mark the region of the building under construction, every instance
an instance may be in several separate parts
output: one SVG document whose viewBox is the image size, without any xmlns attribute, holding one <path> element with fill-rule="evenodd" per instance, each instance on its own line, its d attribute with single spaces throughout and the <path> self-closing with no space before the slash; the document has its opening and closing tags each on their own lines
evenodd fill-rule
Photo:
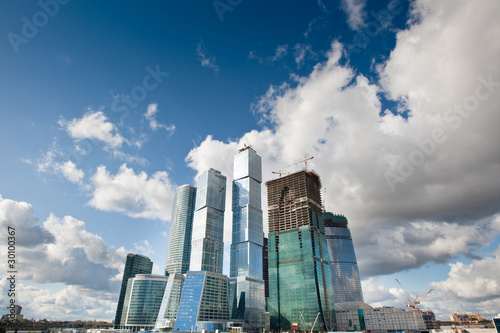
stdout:
<svg viewBox="0 0 500 333">
<path fill-rule="evenodd" d="M 269 275 L 269 302 L 270 324 L 271 330 L 289 330 L 298 326 L 298 330 L 311 330 L 326 331 L 335 328 L 335 320 L 328 252 L 323 219 L 320 190 L 321 186 L 320 177 L 312 171 L 301 171 L 296 173 L 267 182 L 269 225 L 268 255 Z"/>
</svg>

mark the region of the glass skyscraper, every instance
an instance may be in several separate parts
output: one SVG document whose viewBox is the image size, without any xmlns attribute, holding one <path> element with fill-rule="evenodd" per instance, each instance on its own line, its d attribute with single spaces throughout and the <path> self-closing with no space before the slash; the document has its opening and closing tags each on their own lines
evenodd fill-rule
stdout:
<svg viewBox="0 0 500 333">
<path fill-rule="evenodd" d="M 123 309 L 123 312 L 120 327 L 126 329 L 133 331 L 137 331 L 142 329 L 146 330 L 154 328 L 155 324 L 162 301 L 168 277 L 161 275 L 139 274 L 128 280 Z"/>
<path fill-rule="evenodd" d="M 227 276 L 206 271 L 196 272 L 189 271 L 186 275 L 186 279 L 184 285 L 177 317 L 173 331 L 200 331 L 205 330 L 209 331 L 222 330 L 226 328 L 226 324 L 229 319 L 228 292 L 228 280 Z"/>
<path fill-rule="evenodd" d="M 265 326 L 265 295 L 264 290 L 262 253 L 263 243 L 263 221 L 261 203 L 262 164 L 260 156 L 249 146 L 245 146 L 234 156 L 234 177 L 232 189 L 232 210 L 233 214 L 231 251 L 230 256 L 230 307 L 232 319 L 238 319 L 243 321 L 243 328 L 247 331 L 257 331 Z"/>
<path fill-rule="evenodd" d="M 189 270 L 191 251 L 191 242 L 194 210 L 196 194 L 196 188 L 188 185 L 184 185 L 177 188 L 174 199 L 171 222 L 165 269 L 165 275 L 169 275 L 175 273 L 185 274 Z"/>
<path fill-rule="evenodd" d="M 122 317 L 123 308 L 128 281 L 129 279 L 134 277 L 138 274 L 151 274 L 153 265 L 152 261 L 147 257 L 142 255 L 134 254 L 128 254 L 126 260 L 125 265 L 119 297 L 114 324 L 117 329 L 120 324 Z"/>
<path fill-rule="evenodd" d="M 222 175 L 220 171 L 209 169 L 199 176 L 197 186 L 196 201 L 193 222 L 193 227 L 191 248 L 190 271 L 207 271 L 222 274 L 223 268 L 223 257 L 224 253 L 223 238 L 226 185 L 226 177 Z"/>
<path fill-rule="evenodd" d="M 348 228 L 348 221 L 344 216 L 332 214 L 328 212 L 324 212 L 324 217 L 325 231 L 330 259 L 330 264 L 334 301 L 335 303 L 356 302 L 364 302 L 361 285 L 358 267 L 351 234 Z"/>
<path fill-rule="evenodd" d="M 302 171 L 267 182 L 268 194 L 269 234 L 268 244 L 269 296 L 270 330 L 288 330 L 292 329 L 326 331 L 334 329 L 335 325 L 335 317 L 328 252 L 323 219 L 320 191 L 321 185 L 319 176 L 313 172 Z"/>
</svg>

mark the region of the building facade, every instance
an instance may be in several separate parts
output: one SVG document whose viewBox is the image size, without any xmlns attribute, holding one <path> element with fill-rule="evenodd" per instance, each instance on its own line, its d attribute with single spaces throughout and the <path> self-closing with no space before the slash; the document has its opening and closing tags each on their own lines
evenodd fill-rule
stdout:
<svg viewBox="0 0 500 333">
<path fill-rule="evenodd" d="M 383 307 L 372 309 L 356 309 L 336 311 L 336 318 L 339 331 L 367 331 L 375 333 L 385 333 L 393 331 L 403 331 L 406 333 L 416 333 L 426 330 L 421 311 L 408 311 L 401 309 L 390 307 Z"/>
<path fill-rule="evenodd" d="M 333 292 L 333 297 L 335 304 L 347 302 L 364 302 L 363 297 L 360 277 L 353 243 L 350 231 L 348 227 L 348 221 L 343 215 L 335 215 L 328 212 L 323 213 L 324 218 L 325 232 L 327 241 L 330 260 L 330 264 Z"/>
<path fill-rule="evenodd" d="M 189 270 L 191 251 L 191 242 L 193 222 L 193 218 L 196 194 L 196 188 L 189 185 L 184 185 L 177 188 L 174 199 L 167 252 L 165 268 L 165 276 L 176 273 L 184 274 Z"/>
<path fill-rule="evenodd" d="M 226 186 L 226 177 L 222 175 L 220 171 L 209 169 L 199 176 L 197 185 L 197 189 L 195 209 L 193 220 L 193 227 L 191 247 L 190 271 L 207 271 L 222 274 L 223 268 L 223 257 L 224 253 L 223 236 Z"/>
<path fill-rule="evenodd" d="M 128 254 L 126 259 L 124 271 L 122 279 L 121 289 L 120 291 L 114 323 L 115 323 L 115 328 L 119 327 L 122 317 L 123 307 L 128 281 L 129 279 L 134 277 L 138 274 L 151 274 L 153 265 L 152 261 L 148 257 L 136 254 Z"/>
<path fill-rule="evenodd" d="M 160 307 L 162 303 L 164 293 L 167 283 L 168 277 L 161 275 L 143 274 L 139 274 L 134 277 L 129 279 L 127 285 L 127 289 L 124 301 L 122 317 L 120 324 L 120 328 L 125 329 L 129 329 L 133 332 L 143 330 L 150 330 L 154 328 Z"/>
<path fill-rule="evenodd" d="M 172 329 L 175 323 L 177 316 L 184 283 L 185 279 L 185 274 L 173 273 L 168 276 L 168 279 L 164 293 L 162 302 L 159 310 L 157 319 L 155 325 L 155 330 L 162 331 L 167 331 Z"/>
<path fill-rule="evenodd" d="M 198 272 L 190 271 L 186 275 L 177 316 L 174 327 L 174 331 L 198 331 L 205 330 L 213 332 L 216 330 L 224 330 L 229 319 L 228 286 L 228 280 L 227 276 L 206 271 L 202 271 Z"/>
<path fill-rule="evenodd" d="M 323 219 L 320 190 L 321 184 L 319 176 L 313 172 L 301 171 L 296 173 L 267 182 L 268 196 L 269 229 L 268 250 L 269 280 L 269 300 L 270 326 L 271 330 L 288 330 L 295 326 L 300 330 L 306 330 L 327 331 L 335 328 L 335 319 L 328 251 Z"/>
<path fill-rule="evenodd" d="M 249 146 L 245 146 L 234 156 L 234 177 L 232 189 L 232 210 L 233 214 L 232 227 L 232 240 L 230 256 L 230 310 L 232 319 L 243 321 L 243 329 L 247 331 L 257 331 L 265 326 L 265 295 L 264 290 L 262 253 L 263 243 L 263 219 L 261 205 L 262 164 L 260 156 Z"/>
</svg>

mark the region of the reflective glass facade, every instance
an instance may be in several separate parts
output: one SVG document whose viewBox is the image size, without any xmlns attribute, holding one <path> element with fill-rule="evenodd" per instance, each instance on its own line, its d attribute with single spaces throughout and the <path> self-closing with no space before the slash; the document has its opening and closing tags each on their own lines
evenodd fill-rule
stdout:
<svg viewBox="0 0 500 333">
<path fill-rule="evenodd" d="M 325 232 L 327 240 L 332 280 L 332 285 L 334 293 L 334 299 L 335 303 L 353 302 L 358 301 L 363 302 L 363 296 L 358 267 L 352 239 L 347 220 L 344 216 L 324 212 L 325 228 Z"/>
<path fill-rule="evenodd" d="M 173 331 L 191 331 L 189 330 L 199 331 L 205 329 L 212 332 L 216 329 L 224 329 L 229 317 L 228 292 L 228 278 L 224 275 L 203 271 L 201 272 L 187 272 L 177 317 Z"/>
<path fill-rule="evenodd" d="M 263 219 L 261 205 L 261 187 L 262 175 L 261 158 L 251 147 L 247 146 L 237 153 L 234 158 L 234 177 L 232 189 L 232 209 L 233 213 L 231 253 L 230 258 L 230 286 L 231 318 L 243 320 L 243 328 L 247 331 L 257 331 L 265 326 L 265 300 L 263 274 Z"/>
<path fill-rule="evenodd" d="M 129 279 L 134 277 L 138 274 L 151 274 L 153 265 L 152 261 L 148 257 L 136 254 L 128 254 L 126 260 L 125 265 L 119 297 L 115 319 L 115 327 L 119 326 L 122 320 L 123 308 L 128 281 Z"/>
<path fill-rule="evenodd" d="M 311 330 L 317 316 L 318 318 L 313 330 L 326 331 L 335 329 L 335 318 L 328 251 L 322 212 L 320 192 L 321 185 L 318 174 L 302 171 L 265 183 L 268 187 L 269 228 L 268 251 L 269 298 L 270 330 L 290 330 L 292 323 L 297 323 L 300 330 Z"/>
<path fill-rule="evenodd" d="M 141 329 L 150 329 L 154 327 L 162 301 L 168 277 L 161 275 L 138 274 L 133 278 L 128 279 L 127 290 L 125 297 L 121 327 L 130 329 L 134 331 Z"/>
<path fill-rule="evenodd" d="M 177 273 L 185 274 L 189 270 L 191 251 L 191 241 L 193 222 L 193 218 L 196 193 L 196 188 L 188 185 L 183 185 L 176 190 L 172 213 L 171 224 L 167 252 L 165 270 L 166 275 Z"/>
<path fill-rule="evenodd" d="M 177 316 L 178 311 L 185 277 L 183 274 L 174 273 L 169 276 L 167 284 L 165 290 L 161 306 L 158 315 L 156 323 L 155 328 L 158 329 L 172 328 Z"/>
<path fill-rule="evenodd" d="M 193 220 L 193 227 L 191 247 L 190 271 L 207 271 L 221 274 L 223 270 L 223 234 L 226 185 L 226 177 L 216 170 L 211 169 L 204 172 L 198 179 L 195 209 Z"/>
</svg>

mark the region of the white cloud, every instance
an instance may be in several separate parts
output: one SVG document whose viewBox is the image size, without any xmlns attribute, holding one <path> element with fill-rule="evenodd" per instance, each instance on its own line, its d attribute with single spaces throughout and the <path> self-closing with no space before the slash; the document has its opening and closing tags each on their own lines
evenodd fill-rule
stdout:
<svg viewBox="0 0 500 333">
<path fill-rule="evenodd" d="M 75 118 L 70 121 L 62 120 L 58 122 L 68 133 L 71 137 L 77 141 L 87 139 L 94 140 L 98 140 L 104 143 L 106 148 L 111 149 L 117 149 L 121 147 L 124 142 L 127 142 L 125 138 L 120 135 L 117 128 L 113 123 L 109 122 L 107 118 L 102 111 L 88 110 L 86 114 L 81 118 Z"/>
<path fill-rule="evenodd" d="M 167 173 L 163 171 L 155 173 L 150 177 L 144 172 L 137 174 L 124 163 L 115 175 L 110 174 L 105 166 L 99 166 L 96 172 L 92 177 L 91 184 L 93 188 L 92 198 L 89 202 L 89 205 L 100 210 L 120 212 L 134 218 L 158 219 L 164 221 L 169 220 L 175 191 L 175 185 L 173 185 Z"/>
<path fill-rule="evenodd" d="M 16 265 L 18 283 L 16 285 L 16 302 L 23 306 L 23 314 L 28 317 L 55 319 L 98 319 L 111 320 L 114 316 L 126 256 L 129 251 L 123 248 L 116 249 L 107 245 L 101 237 L 88 231 L 85 223 L 71 216 L 59 218 L 52 213 L 40 226 L 29 203 L 5 199 L 0 196 L 0 226 L 6 230 L 10 226 L 16 230 L 16 256 L 21 259 Z M 4 279 L 0 282 L 0 302 L 8 302 L 8 281 Z M 141 251 L 151 253 L 152 248 L 148 241 L 136 244 L 135 252 Z M 0 269 L 6 271 L 6 261 L 1 261 Z M 5 246 L 6 238 L 0 238 L 0 245 Z M 36 282 L 37 287 L 30 284 Z"/>
<path fill-rule="evenodd" d="M 200 62 L 202 66 L 202 67 L 206 67 L 212 69 L 216 73 L 218 73 L 219 69 L 218 65 L 216 63 L 216 58 L 215 56 L 211 56 L 206 53 L 208 53 L 205 46 L 203 42 L 198 42 L 197 47 L 196 53 Z"/>
<path fill-rule="evenodd" d="M 156 103 L 152 103 L 148 105 L 147 111 L 144 115 L 144 117 L 148 120 L 150 128 L 154 131 L 155 131 L 161 128 L 165 129 L 169 134 L 170 135 L 172 135 L 175 129 L 175 126 L 173 125 L 168 126 L 163 124 L 158 123 L 156 119 L 156 115 L 158 111 L 158 106 Z"/>
<path fill-rule="evenodd" d="M 348 17 L 347 21 L 349 25 L 352 30 L 357 30 L 361 28 L 365 24 L 366 14 L 364 10 L 366 4 L 366 0 L 342 0 L 342 8 Z"/>
<path fill-rule="evenodd" d="M 248 58 L 257 60 L 260 63 L 266 63 L 270 64 L 283 58 L 288 54 L 288 48 L 289 48 L 287 44 L 282 44 L 284 45 L 278 45 L 275 50 L 274 55 L 265 57 L 265 58 L 259 55 L 254 51 L 250 51 Z"/>
<path fill-rule="evenodd" d="M 307 44 L 308 45 L 296 43 L 294 50 L 295 61 L 297 65 L 298 69 L 299 68 L 303 65 L 306 60 L 310 60 L 317 59 L 317 54 L 313 51 L 312 50 L 311 45 Z"/>
<path fill-rule="evenodd" d="M 59 168 L 62 173 L 64 177 L 73 183 L 80 183 L 84 176 L 85 175 L 83 171 L 75 167 L 77 166 L 71 161 L 67 161 L 59 166 Z"/>
</svg>

